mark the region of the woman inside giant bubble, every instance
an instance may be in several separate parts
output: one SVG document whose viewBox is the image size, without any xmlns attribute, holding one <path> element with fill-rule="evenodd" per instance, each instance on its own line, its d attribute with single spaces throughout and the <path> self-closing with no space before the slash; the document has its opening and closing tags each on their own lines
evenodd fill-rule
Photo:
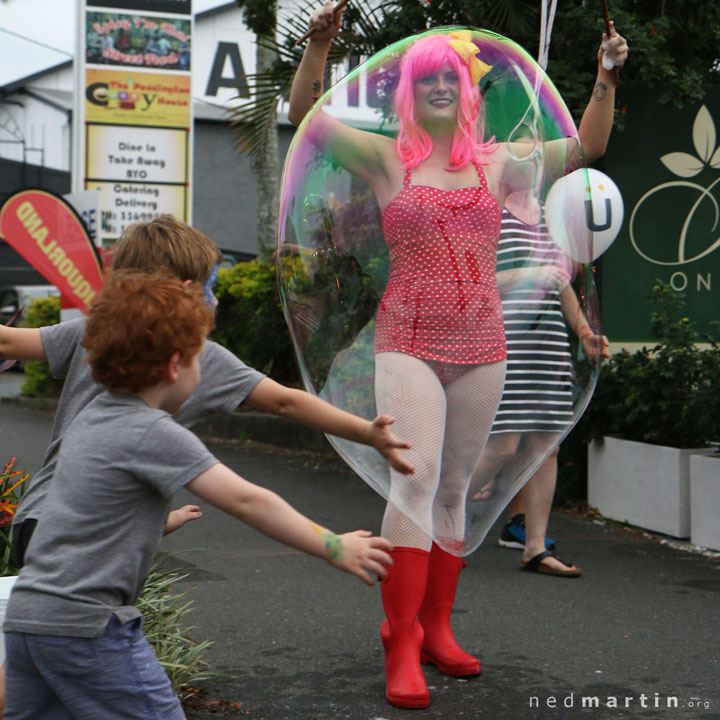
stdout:
<svg viewBox="0 0 720 720">
<path fill-rule="evenodd" d="M 390 262 L 388 281 L 377 312 L 375 330 L 375 398 L 378 412 L 394 415 L 396 433 L 410 443 L 414 476 L 391 472 L 390 498 L 383 519 L 382 534 L 394 544 L 392 567 L 381 588 L 386 619 L 382 625 L 388 702 L 401 707 L 427 707 L 430 698 L 420 662 L 429 662 L 449 676 L 471 676 L 481 673 L 480 662 L 458 646 L 450 626 L 450 615 L 461 570 L 466 496 L 472 473 L 486 443 L 503 391 L 506 370 L 503 314 L 496 279 L 496 250 L 503 206 L 519 208 L 527 222 L 538 222 L 539 205 L 534 199 L 537 164 L 521 161 L 533 152 L 533 143 L 483 141 L 479 81 L 489 71 L 468 31 L 428 34 L 414 41 L 403 55 L 393 104 L 400 128 L 396 138 L 351 127 L 317 108 L 308 120 L 314 144 L 337 165 L 370 185 L 379 206 Z M 329 45 L 339 30 L 341 18 L 329 2 L 310 16 L 312 33 L 292 85 L 288 118 L 298 126 L 320 98 Z M 542 162 L 559 164 L 562 175 L 569 140 L 546 142 Z M 568 283 L 559 267 L 552 283 Z"/>
</svg>

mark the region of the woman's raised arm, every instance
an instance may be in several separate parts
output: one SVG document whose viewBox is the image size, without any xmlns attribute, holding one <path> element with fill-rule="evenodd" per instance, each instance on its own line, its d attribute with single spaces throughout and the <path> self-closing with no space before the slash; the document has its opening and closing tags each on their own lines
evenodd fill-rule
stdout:
<svg viewBox="0 0 720 720">
<path fill-rule="evenodd" d="M 386 172 L 387 158 L 395 152 L 394 143 L 391 139 L 378 134 L 351 128 L 324 112 L 314 114 L 309 130 L 315 143 L 321 151 L 346 170 L 374 185 Z M 314 11 L 310 18 L 310 28 L 316 28 L 308 42 L 291 87 L 288 119 L 297 127 L 313 107 L 323 93 L 323 79 L 330 43 L 339 30 L 342 11 L 335 13 L 332 2 L 326 2 L 322 9 Z"/>
<path fill-rule="evenodd" d="M 291 123 L 297 127 L 314 105 L 321 95 L 323 90 L 323 79 L 330 43 L 337 34 L 340 27 L 342 10 L 335 15 L 332 2 L 326 2 L 323 8 L 312 13 L 310 19 L 310 28 L 316 29 L 309 39 L 291 87 L 288 117 Z"/>
</svg>

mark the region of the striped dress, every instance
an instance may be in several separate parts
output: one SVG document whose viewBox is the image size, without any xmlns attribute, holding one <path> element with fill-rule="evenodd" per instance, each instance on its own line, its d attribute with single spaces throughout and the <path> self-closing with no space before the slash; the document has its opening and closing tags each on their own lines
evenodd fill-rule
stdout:
<svg viewBox="0 0 720 720">
<path fill-rule="evenodd" d="M 501 401 L 491 433 L 514 432 L 562 432 L 571 424 L 573 416 L 573 369 L 568 334 L 561 308 L 559 293 L 555 291 L 542 292 L 531 287 L 519 288 L 503 292 L 502 301 L 507 350 L 507 368 L 505 385 Z M 550 238 L 545 224 L 526 225 L 503 209 L 501 231 L 497 248 L 497 273 L 518 268 L 558 264 L 558 250 Z"/>
</svg>

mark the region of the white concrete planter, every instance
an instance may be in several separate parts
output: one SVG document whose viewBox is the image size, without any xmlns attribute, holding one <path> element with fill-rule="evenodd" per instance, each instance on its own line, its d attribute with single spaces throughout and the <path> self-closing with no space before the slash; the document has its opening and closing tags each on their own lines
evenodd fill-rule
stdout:
<svg viewBox="0 0 720 720">
<path fill-rule="evenodd" d="M 602 443 L 594 441 L 588 449 L 588 503 L 605 517 L 678 538 L 689 538 L 691 533 L 690 475 L 689 468 L 690 457 L 695 454 L 713 452 L 707 448 L 689 449 L 680 449 L 606 437 Z"/>
<path fill-rule="evenodd" d="M 7 576 L 5 577 L 0 577 L 0 629 L 5 618 L 5 613 L 12 588 L 18 576 Z M 5 655 L 4 634 L 0 639 L 0 666 L 5 660 Z"/>
<path fill-rule="evenodd" d="M 695 455 L 690 460 L 691 504 L 691 542 L 702 547 L 720 551 L 720 456 L 714 455 Z"/>
</svg>

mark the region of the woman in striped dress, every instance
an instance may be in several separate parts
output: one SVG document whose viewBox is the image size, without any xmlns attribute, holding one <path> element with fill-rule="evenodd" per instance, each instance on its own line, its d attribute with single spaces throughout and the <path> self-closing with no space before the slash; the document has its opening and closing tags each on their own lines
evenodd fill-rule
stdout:
<svg viewBox="0 0 720 720">
<path fill-rule="evenodd" d="M 554 432 L 561 431 L 571 423 L 573 415 L 572 382 L 572 365 L 563 309 L 562 293 L 572 293 L 566 273 L 562 270 L 563 258 L 549 235 L 545 224 L 527 225 L 505 209 L 502 216 L 502 227 L 497 248 L 497 262 L 498 282 L 501 293 L 508 357 L 504 394 L 492 429 L 492 433 Z M 526 274 L 529 283 L 503 283 L 503 277 Z M 554 288 L 538 297 L 537 281 Z"/>
<path fill-rule="evenodd" d="M 498 285 L 501 293 L 507 349 L 507 369 L 503 395 L 485 451 L 475 473 L 475 500 L 488 501 L 501 494 L 505 481 L 512 483 L 521 475 L 530 459 L 546 455 L 573 421 L 573 368 L 568 327 L 579 337 L 586 355 L 591 358 L 606 354 L 607 339 L 591 332 L 569 280 L 569 268 L 563 269 L 564 258 L 550 236 L 544 222 L 534 225 L 525 224 L 504 208 L 497 250 Z M 556 446 L 522 491 L 527 509 L 527 538 L 524 550 L 523 569 L 568 577 L 580 576 L 580 569 L 555 557 L 545 546 L 545 534 L 556 481 L 557 447 Z M 513 514 L 518 515 L 517 499 Z"/>
<path fill-rule="evenodd" d="M 577 336 L 588 358 L 608 357 L 608 338 L 593 333 L 582 312 L 577 297 L 569 283 L 570 268 L 565 269 L 545 224 L 529 225 L 514 216 L 506 206 L 503 210 L 497 253 L 498 286 L 501 293 L 507 348 L 507 368 L 504 392 L 486 448 L 474 473 L 470 496 L 477 502 L 488 502 L 502 495 L 503 476 L 510 482 L 522 475 L 522 465 L 528 458 L 544 456 L 557 442 L 559 434 L 569 427 L 573 419 L 572 368 L 568 328 Z M 523 549 L 522 568 L 528 571 L 577 578 L 581 573 L 579 568 L 556 557 L 551 550 L 553 544 L 545 538 L 557 477 L 557 450 L 556 446 L 509 505 L 512 522 L 525 534 L 514 543 L 501 539 L 502 544 Z M 604 36 L 597 55 L 598 69 L 594 89 L 578 130 L 586 160 L 591 163 L 605 153 L 613 122 L 617 71 L 627 59 L 628 45 L 611 24 L 610 38 Z M 537 296 L 537 287 L 548 289 Z"/>
</svg>

